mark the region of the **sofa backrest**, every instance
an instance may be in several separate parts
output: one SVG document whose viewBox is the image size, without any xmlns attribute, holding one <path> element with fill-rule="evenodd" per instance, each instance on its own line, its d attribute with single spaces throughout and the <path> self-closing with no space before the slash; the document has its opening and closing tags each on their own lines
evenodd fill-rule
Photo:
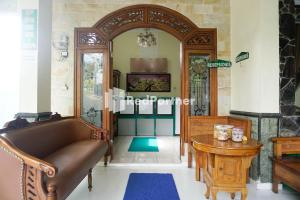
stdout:
<svg viewBox="0 0 300 200">
<path fill-rule="evenodd" d="M 272 139 L 274 145 L 273 147 L 274 151 L 274 155 L 276 158 L 280 158 L 285 154 L 300 154 L 300 137 L 276 137 Z"/>
<path fill-rule="evenodd" d="M 10 131 L 2 135 L 2 136 L 6 138 L 19 149 L 31 155 L 41 159 L 47 156 L 61 148 L 70 144 L 76 141 L 84 139 L 90 139 L 91 134 L 91 130 L 80 121 L 75 119 L 65 119 L 63 120 L 53 121 L 40 124 L 20 129 Z"/>
</svg>

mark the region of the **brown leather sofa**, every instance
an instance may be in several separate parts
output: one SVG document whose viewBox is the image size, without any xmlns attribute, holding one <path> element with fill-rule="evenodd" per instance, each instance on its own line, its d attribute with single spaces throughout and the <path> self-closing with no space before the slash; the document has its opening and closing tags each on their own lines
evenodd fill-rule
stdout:
<svg viewBox="0 0 300 200">
<path fill-rule="evenodd" d="M 6 133 L 0 135 L 0 200 L 61 200 L 66 198 L 87 175 L 90 191 L 92 188 L 92 169 L 101 158 L 105 155 L 105 165 L 107 162 L 109 143 L 106 131 L 93 128 L 80 120 L 71 118 L 73 119 L 65 119 L 38 124 L 15 130 L 11 130 Z"/>
</svg>

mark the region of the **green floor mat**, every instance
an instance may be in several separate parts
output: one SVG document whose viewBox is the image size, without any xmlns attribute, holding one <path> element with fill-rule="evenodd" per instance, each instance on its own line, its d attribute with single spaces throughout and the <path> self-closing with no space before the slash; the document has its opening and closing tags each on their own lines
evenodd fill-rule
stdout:
<svg viewBox="0 0 300 200">
<path fill-rule="evenodd" d="M 157 141 L 156 137 L 134 137 L 132 140 L 131 144 L 128 150 L 130 152 L 159 152 L 158 146 L 157 145 Z"/>
</svg>

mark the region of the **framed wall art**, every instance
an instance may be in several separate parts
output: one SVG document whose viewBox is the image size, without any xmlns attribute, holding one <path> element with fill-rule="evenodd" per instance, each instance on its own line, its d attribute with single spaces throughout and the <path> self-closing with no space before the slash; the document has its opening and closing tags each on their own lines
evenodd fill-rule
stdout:
<svg viewBox="0 0 300 200">
<path fill-rule="evenodd" d="M 127 87 L 127 92 L 170 92 L 171 90 L 171 74 L 167 73 L 129 73 L 131 74 L 127 74 L 127 79 L 126 83 Z"/>
</svg>

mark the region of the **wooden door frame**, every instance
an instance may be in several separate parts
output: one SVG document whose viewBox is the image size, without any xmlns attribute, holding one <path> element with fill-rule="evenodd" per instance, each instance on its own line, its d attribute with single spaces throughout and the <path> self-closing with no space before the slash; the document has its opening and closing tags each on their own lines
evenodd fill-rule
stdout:
<svg viewBox="0 0 300 200">
<path fill-rule="evenodd" d="M 181 99 L 189 98 L 189 68 L 186 60 L 187 52 L 200 51 L 204 50 L 213 52 L 215 59 L 217 56 L 217 30 L 214 28 L 199 28 L 190 20 L 179 12 L 162 6 L 147 4 L 140 4 L 126 7 L 115 11 L 101 18 L 93 27 L 85 28 L 75 28 L 75 83 L 75 116 L 80 118 L 80 92 L 78 88 L 80 88 L 80 76 L 78 68 L 80 68 L 80 58 L 77 53 L 83 50 L 90 51 L 104 50 L 107 52 L 106 56 L 107 66 L 110 66 L 111 41 L 120 34 L 126 31 L 137 28 L 154 28 L 166 31 L 181 41 L 180 57 L 182 78 L 181 79 Z M 180 135 L 181 143 L 181 155 L 184 155 L 184 143 L 188 142 L 188 136 L 187 132 L 188 118 L 189 113 L 188 106 L 181 105 Z M 210 83 L 211 91 L 211 115 L 217 115 L 217 69 L 211 69 L 211 79 Z M 104 80 L 105 84 L 105 92 L 112 88 L 111 73 L 111 69 L 105 69 Z M 111 115 L 108 109 L 106 108 L 103 115 L 106 120 L 103 127 L 109 131 L 112 129 L 110 121 Z"/>
</svg>

